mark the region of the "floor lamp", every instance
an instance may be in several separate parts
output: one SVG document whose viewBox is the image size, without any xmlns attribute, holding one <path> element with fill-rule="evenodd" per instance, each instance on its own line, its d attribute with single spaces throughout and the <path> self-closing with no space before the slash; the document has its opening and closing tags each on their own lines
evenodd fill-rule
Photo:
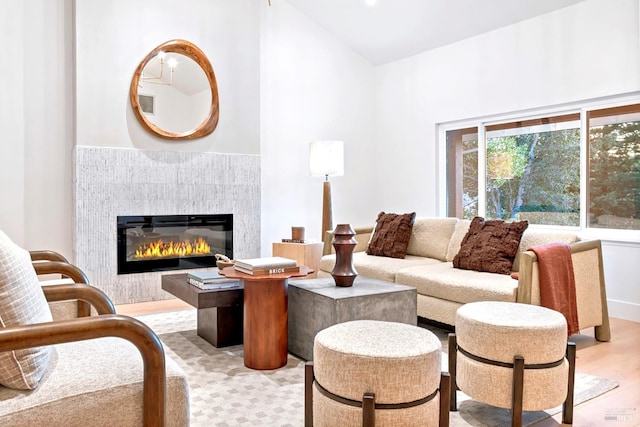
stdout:
<svg viewBox="0 0 640 427">
<path fill-rule="evenodd" d="M 332 223 L 331 189 L 328 176 L 342 176 L 344 172 L 344 142 L 335 140 L 323 140 L 321 141 L 315 141 L 310 143 L 309 159 L 310 171 L 310 176 L 324 176 L 325 180 L 323 190 L 323 203 L 322 226 L 321 240 L 324 240 L 325 232 L 333 228 Z"/>
</svg>

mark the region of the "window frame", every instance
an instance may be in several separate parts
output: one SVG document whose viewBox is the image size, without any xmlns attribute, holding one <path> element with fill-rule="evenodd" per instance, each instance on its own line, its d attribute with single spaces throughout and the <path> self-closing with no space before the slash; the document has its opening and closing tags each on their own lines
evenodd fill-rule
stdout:
<svg viewBox="0 0 640 427">
<path fill-rule="evenodd" d="M 572 226 L 530 224 L 531 228 L 577 232 L 583 238 L 636 243 L 640 242 L 640 230 L 602 228 L 588 227 L 588 164 L 589 160 L 588 139 L 589 135 L 588 126 L 588 116 L 592 111 L 619 108 L 635 104 L 640 104 L 640 93 L 631 94 L 528 110 L 476 118 L 437 123 L 438 183 L 437 212 L 442 216 L 447 216 L 449 208 L 447 198 L 448 193 L 447 184 L 448 180 L 447 161 L 447 132 L 470 128 L 478 128 L 478 215 L 484 217 L 486 212 L 486 127 L 521 121 L 535 120 L 552 116 L 563 116 L 569 114 L 580 114 L 580 226 Z"/>
</svg>

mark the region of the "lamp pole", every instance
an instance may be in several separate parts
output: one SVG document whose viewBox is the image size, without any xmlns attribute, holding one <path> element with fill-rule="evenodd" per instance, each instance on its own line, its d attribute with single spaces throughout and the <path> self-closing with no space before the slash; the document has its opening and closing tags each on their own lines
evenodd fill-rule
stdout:
<svg viewBox="0 0 640 427">
<path fill-rule="evenodd" d="M 322 228 L 321 239 L 324 240 L 325 235 L 326 231 L 332 230 L 332 212 L 331 191 L 331 187 L 330 182 L 328 179 L 328 175 L 325 175 L 325 180 L 323 184 L 323 205 Z"/>
</svg>

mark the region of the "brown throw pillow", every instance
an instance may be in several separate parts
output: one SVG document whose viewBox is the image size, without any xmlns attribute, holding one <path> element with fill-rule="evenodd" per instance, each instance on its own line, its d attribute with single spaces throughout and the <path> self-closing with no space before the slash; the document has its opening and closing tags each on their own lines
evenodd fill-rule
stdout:
<svg viewBox="0 0 640 427">
<path fill-rule="evenodd" d="M 372 255 L 396 258 L 404 258 L 407 250 L 416 214 L 415 213 L 399 214 L 380 212 L 377 218 L 376 223 L 375 230 L 367 249 L 366 253 Z"/>
<path fill-rule="evenodd" d="M 462 269 L 504 274 L 510 274 L 512 270 L 514 259 L 517 253 L 522 235 L 528 226 L 528 221 L 514 222 L 509 223 L 501 220 L 486 220 L 480 217 L 475 217 L 472 221 L 469 229 L 462 241 L 460 249 L 453 261 L 453 267 Z"/>
</svg>

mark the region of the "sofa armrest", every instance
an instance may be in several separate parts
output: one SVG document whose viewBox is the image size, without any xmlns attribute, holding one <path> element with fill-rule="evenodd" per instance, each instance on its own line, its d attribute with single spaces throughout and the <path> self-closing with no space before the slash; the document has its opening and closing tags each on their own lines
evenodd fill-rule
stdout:
<svg viewBox="0 0 640 427">
<path fill-rule="evenodd" d="M 354 248 L 354 252 L 361 252 L 366 250 L 368 243 L 373 232 L 374 228 L 375 227 L 371 226 L 367 227 L 361 227 L 353 228 L 356 234 L 354 236 L 358 242 L 355 249 Z M 333 239 L 334 234 L 333 230 L 327 230 L 325 234 L 323 242 L 324 243 L 323 250 L 323 256 L 331 254 L 335 252 L 333 247 L 331 243 Z"/>
<path fill-rule="evenodd" d="M 576 287 L 576 295 L 579 324 L 581 329 L 595 326 L 595 336 L 598 341 L 607 341 L 611 339 L 602 256 L 601 240 L 596 240 L 578 242 L 570 244 Z M 524 251 L 520 260 L 518 285 L 517 302 L 540 305 L 540 295 L 538 261 L 534 251 Z"/>
</svg>

